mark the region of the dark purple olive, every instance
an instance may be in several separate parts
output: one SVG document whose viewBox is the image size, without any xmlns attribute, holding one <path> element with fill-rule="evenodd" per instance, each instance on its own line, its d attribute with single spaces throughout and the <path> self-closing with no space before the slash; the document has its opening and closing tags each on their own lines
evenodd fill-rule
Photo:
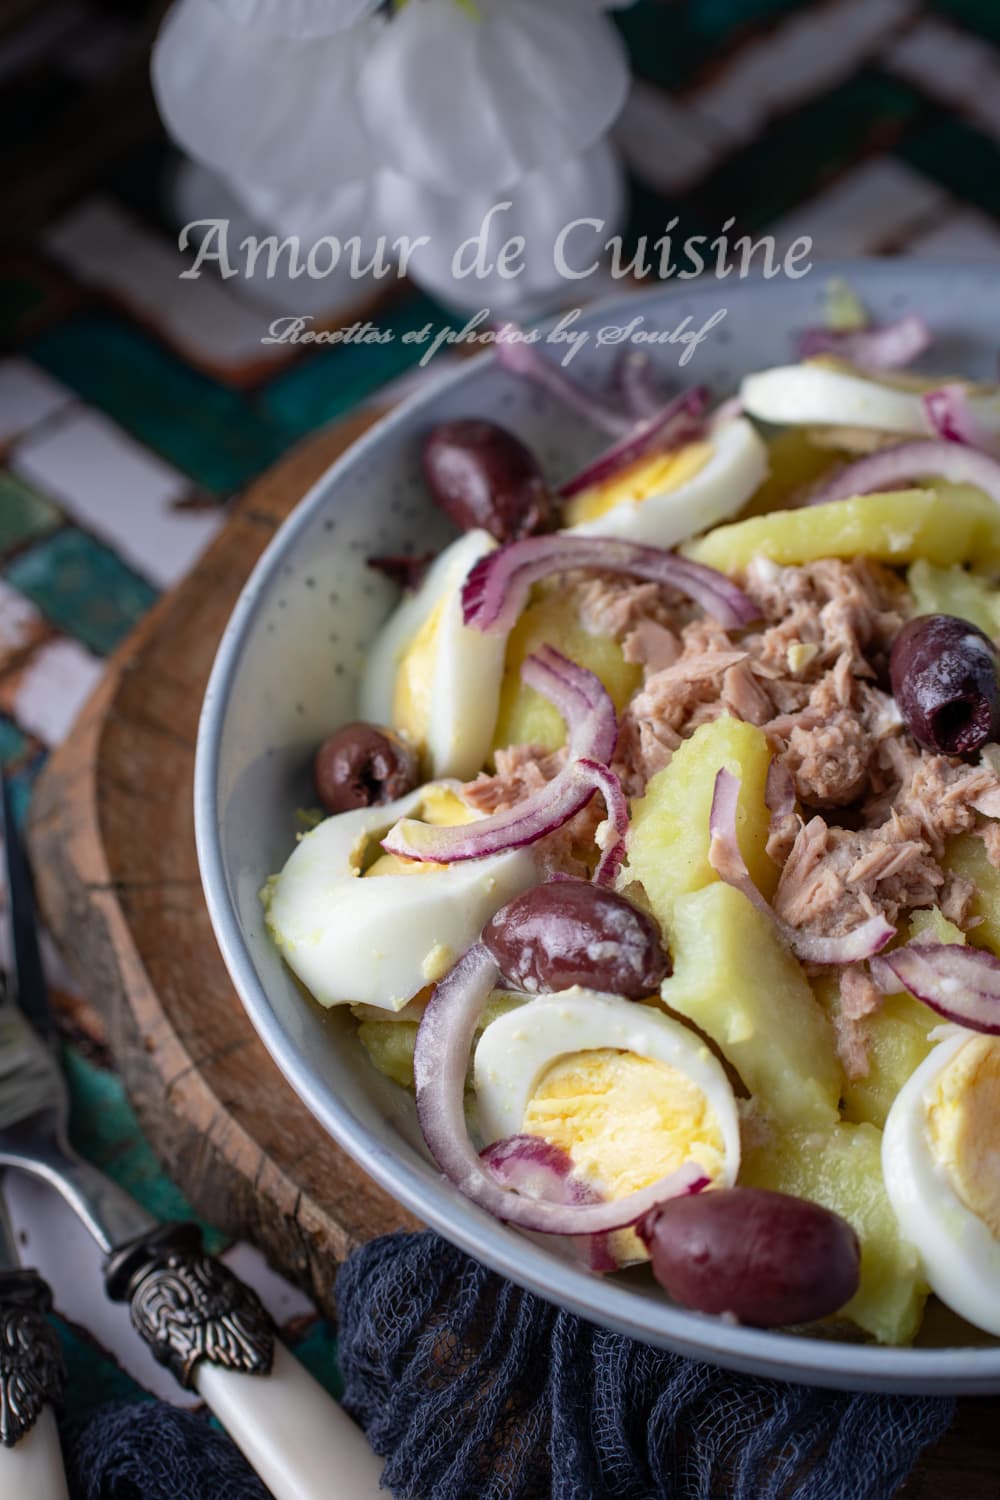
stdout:
<svg viewBox="0 0 1000 1500">
<path fill-rule="evenodd" d="M 356 722 L 344 726 L 329 736 L 317 751 L 314 762 L 314 781 L 317 794 L 324 808 L 332 814 L 389 802 L 412 791 L 419 783 L 418 759 L 413 749 L 391 730 L 363 722 Z"/>
<path fill-rule="evenodd" d="M 732 1315 L 745 1324 L 769 1326 L 810 1322 L 837 1311 L 854 1295 L 859 1285 L 860 1249 L 855 1231 L 841 1216 L 811 1201 L 764 1189 L 736 1187 L 671 1199 L 650 1211 L 636 1228 L 650 1252 L 654 1275 L 676 1302 L 701 1312 Z"/>
<path fill-rule="evenodd" d="M 424 477 L 434 501 L 463 530 L 483 528 L 502 543 L 553 529 L 558 523 L 558 509 L 532 453 L 514 434 L 495 423 L 480 419 L 458 419 L 435 427 L 426 440 L 422 460 Z"/>
<path fill-rule="evenodd" d="M 495 959 L 506 983 L 525 992 L 556 992 L 578 985 L 636 1000 L 656 992 L 672 969 L 655 922 L 618 894 L 580 880 L 554 881 L 529 889 L 500 909 L 483 931 L 482 941 Z"/>
<path fill-rule="evenodd" d="M 1000 693 L 997 652 L 989 638 L 972 623 L 947 615 L 927 615 L 910 620 L 895 638 L 890 657 L 891 686 L 898 706 L 914 738 L 924 749 L 956 756 L 974 751 L 997 736 L 1000 726 Z"/>
</svg>

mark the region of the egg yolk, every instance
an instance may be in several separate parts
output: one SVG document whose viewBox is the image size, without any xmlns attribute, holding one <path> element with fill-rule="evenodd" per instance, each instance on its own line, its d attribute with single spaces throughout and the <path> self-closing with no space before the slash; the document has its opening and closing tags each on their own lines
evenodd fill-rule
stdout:
<svg viewBox="0 0 1000 1500">
<path fill-rule="evenodd" d="M 707 464 L 713 449 L 709 443 L 691 443 L 673 452 L 642 457 L 615 474 L 613 478 L 584 490 L 570 501 L 565 510 L 566 524 L 571 526 L 595 520 L 624 502 L 641 502 L 677 489 L 690 480 Z"/>
<path fill-rule="evenodd" d="M 470 822 L 474 816 L 473 810 L 449 787 L 432 784 L 426 788 L 420 812 L 420 821 L 437 826 L 455 826 Z M 394 874 L 419 874 L 442 870 L 449 867 L 439 863 L 412 859 L 383 852 L 364 871 L 365 878 Z"/>
<path fill-rule="evenodd" d="M 438 640 L 442 618 L 448 600 L 444 597 L 428 614 L 400 659 L 395 680 L 392 712 L 393 726 L 418 749 L 423 747 L 430 722 Z"/>
<path fill-rule="evenodd" d="M 1000 1240 L 1000 1039 L 982 1035 L 963 1045 L 939 1075 L 933 1090 L 925 1102 L 925 1130 L 932 1154 L 947 1174 L 958 1197 Z"/>
<path fill-rule="evenodd" d="M 723 1166 L 724 1143 L 719 1126 L 704 1093 L 681 1072 L 660 1061 L 613 1049 L 596 1049 L 559 1058 L 544 1072 L 525 1111 L 522 1129 L 566 1150 L 579 1172 L 602 1186 L 615 1199 L 646 1186 L 693 1158 L 713 1177 Z"/>
</svg>

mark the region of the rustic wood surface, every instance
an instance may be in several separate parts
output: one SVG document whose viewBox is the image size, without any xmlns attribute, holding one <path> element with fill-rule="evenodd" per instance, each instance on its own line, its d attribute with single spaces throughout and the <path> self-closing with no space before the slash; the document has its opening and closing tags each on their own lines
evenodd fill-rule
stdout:
<svg viewBox="0 0 1000 1500">
<path fill-rule="evenodd" d="M 371 416 L 357 416 L 299 446 L 251 489 L 194 572 L 156 607 L 122 648 L 69 740 L 50 760 L 33 798 L 30 836 L 41 902 L 50 928 L 100 1014 L 141 1124 L 166 1168 L 201 1214 L 232 1234 L 248 1238 L 331 1313 L 335 1265 L 359 1242 L 414 1222 L 330 1140 L 279 1075 L 245 1016 L 216 948 L 198 878 L 192 811 L 194 747 L 201 698 L 221 632 L 247 575 L 276 528 L 323 470 L 371 423 Z M 901 1493 L 909 1500 L 996 1500 L 1000 1493 L 1000 1400 L 962 1400 L 958 1421 L 944 1441 L 923 1460 Z"/>
</svg>

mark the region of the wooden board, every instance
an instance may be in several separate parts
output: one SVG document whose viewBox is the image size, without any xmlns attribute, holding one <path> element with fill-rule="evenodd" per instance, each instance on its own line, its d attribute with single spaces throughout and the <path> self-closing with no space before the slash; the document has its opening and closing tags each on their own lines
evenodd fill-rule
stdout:
<svg viewBox="0 0 1000 1500">
<path fill-rule="evenodd" d="M 193 574 L 157 606 L 119 652 L 70 739 L 50 760 L 33 798 L 30 835 L 40 896 L 50 928 L 100 1014 L 142 1126 L 165 1167 L 204 1216 L 232 1234 L 253 1240 L 277 1267 L 294 1278 L 330 1313 L 334 1267 L 352 1248 L 370 1237 L 415 1223 L 330 1140 L 284 1082 L 247 1021 L 216 948 L 200 889 L 194 842 L 192 792 L 195 735 L 201 700 L 219 637 L 247 575 L 279 524 L 325 468 L 369 425 L 372 417 L 356 417 L 297 448 L 252 488 Z M 957 1425 L 903 1487 L 908 1500 L 994 1500 L 1000 1490 L 1000 1400 L 963 1400 Z"/>
<path fill-rule="evenodd" d="M 332 1312 L 332 1269 L 357 1243 L 415 1222 L 333 1143 L 280 1076 L 247 1019 L 216 948 L 200 887 L 194 841 L 192 790 L 195 742 L 200 703 L 220 635 L 246 577 L 276 528 L 317 477 L 373 420 L 369 414 L 324 433 L 294 451 L 252 488 L 192 575 L 159 603 L 120 650 L 69 740 L 50 759 L 33 797 L 30 836 L 42 908 L 54 935 L 106 1024 L 109 1040 L 141 1123 L 154 1149 L 199 1212 L 228 1232 L 249 1238 Z"/>
</svg>

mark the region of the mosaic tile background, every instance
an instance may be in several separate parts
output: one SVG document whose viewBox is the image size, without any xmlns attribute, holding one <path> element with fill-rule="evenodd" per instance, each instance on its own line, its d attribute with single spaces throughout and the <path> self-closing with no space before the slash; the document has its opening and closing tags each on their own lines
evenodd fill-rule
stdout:
<svg viewBox="0 0 1000 1500">
<path fill-rule="evenodd" d="M 48 752 L 66 735 L 109 655 L 158 596 L 184 573 L 225 519 L 227 504 L 295 440 L 364 401 L 407 389 L 419 350 L 403 345 L 306 348 L 260 345 L 264 325 L 279 311 L 304 311 L 299 292 L 213 280 L 177 281 L 176 227 L 213 191 L 198 168 L 179 163 L 161 137 L 146 82 L 146 58 L 159 7 L 91 0 L 11 0 L 0 16 L 0 166 L 5 184 L 0 270 L 0 754 L 23 810 Z M 631 239 L 678 214 L 679 234 L 716 231 L 733 215 L 736 233 L 768 229 L 784 240 L 809 232 L 821 257 L 890 253 L 1000 262 L 1000 4 L 993 0 L 641 0 L 616 17 L 632 53 L 637 80 L 616 133 L 632 179 Z M 123 1393 L 178 1395 L 165 1376 L 130 1342 L 123 1309 L 104 1306 L 90 1244 L 39 1189 L 11 1186 L 12 1207 L 30 1254 L 56 1285 L 77 1408 Z M 50 949 L 49 969 L 60 994 L 77 1143 L 161 1214 L 186 1212 L 142 1140 L 94 1018 Z M 313 1367 L 336 1386 L 332 1331 L 244 1245 L 226 1252 L 256 1284 Z M 415 288 L 405 287 L 373 315 L 399 330 L 450 317 Z M 311 291 L 318 323 L 342 320 Z"/>
</svg>

